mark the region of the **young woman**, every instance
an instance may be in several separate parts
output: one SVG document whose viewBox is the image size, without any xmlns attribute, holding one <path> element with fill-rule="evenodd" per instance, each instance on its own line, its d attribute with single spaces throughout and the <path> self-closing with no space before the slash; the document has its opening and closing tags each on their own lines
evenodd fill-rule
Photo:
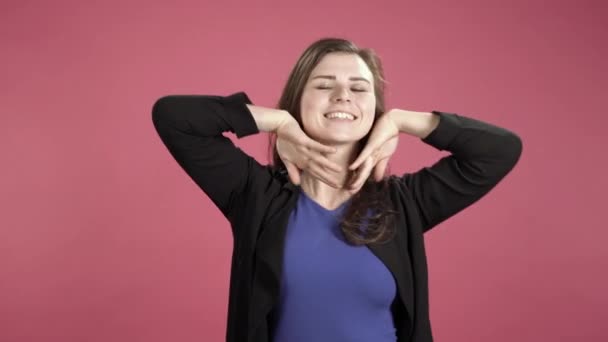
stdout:
<svg viewBox="0 0 608 342">
<path fill-rule="evenodd" d="M 427 272 L 423 233 L 472 204 L 491 190 L 517 163 L 523 147 L 520 138 L 509 130 L 465 116 L 440 111 L 422 112 L 385 108 L 383 74 L 380 60 L 371 50 L 359 48 L 347 39 L 326 38 L 315 42 L 306 49 L 293 68 L 276 109 L 253 105 L 244 92 L 226 96 L 198 95 L 174 95 L 161 97 L 154 103 L 152 117 L 155 128 L 171 155 L 230 221 L 234 238 L 226 341 L 286 342 L 311 341 L 433 341 L 429 316 Z M 410 135 L 439 150 L 450 151 L 449 155 L 414 173 L 385 175 L 387 164 L 396 147 L 400 133 Z M 273 165 L 262 165 L 236 147 L 222 132 L 235 132 L 238 138 L 264 131 L 272 133 Z"/>
</svg>

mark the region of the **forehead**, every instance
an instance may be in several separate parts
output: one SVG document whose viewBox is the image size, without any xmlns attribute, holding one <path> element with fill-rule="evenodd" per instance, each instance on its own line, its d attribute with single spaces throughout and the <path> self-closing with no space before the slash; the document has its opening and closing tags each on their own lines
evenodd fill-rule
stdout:
<svg viewBox="0 0 608 342">
<path fill-rule="evenodd" d="M 325 55 L 312 71 L 311 78 L 320 75 L 326 75 L 335 76 L 338 78 L 363 77 L 371 81 L 373 78 L 373 74 L 363 59 L 356 54 L 336 53 L 331 53 L 326 55 Z"/>
</svg>

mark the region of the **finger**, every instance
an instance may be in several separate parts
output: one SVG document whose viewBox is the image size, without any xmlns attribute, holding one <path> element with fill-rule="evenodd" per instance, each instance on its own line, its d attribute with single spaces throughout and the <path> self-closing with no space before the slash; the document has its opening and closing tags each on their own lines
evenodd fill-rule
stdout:
<svg viewBox="0 0 608 342">
<path fill-rule="evenodd" d="M 365 161 L 361 167 L 360 166 L 359 172 L 356 178 L 350 187 L 352 189 L 357 189 L 361 188 L 367 178 L 368 178 L 373 167 L 373 159 L 369 158 L 365 160 Z"/>
<path fill-rule="evenodd" d="M 366 145 L 359 155 L 355 161 L 351 164 L 349 168 L 350 170 L 354 170 L 358 169 L 361 164 L 372 154 L 375 149 L 376 148 L 370 145 Z"/>
<path fill-rule="evenodd" d="M 311 160 L 315 162 L 320 166 L 335 172 L 342 172 L 344 168 L 335 162 L 331 161 L 324 156 L 322 155 L 317 154 L 312 156 L 311 155 Z"/>
<path fill-rule="evenodd" d="M 325 175 L 317 170 L 310 169 L 309 171 L 312 176 L 316 178 L 325 183 L 331 187 L 335 188 L 339 188 L 340 187 L 337 181 L 332 179 L 332 178 Z"/>
<path fill-rule="evenodd" d="M 339 175 L 330 173 L 325 170 L 318 162 L 312 161 L 309 165 L 308 172 L 315 177 L 319 179 L 325 183 L 335 188 L 339 188 L 341 184 L 340 185 Z"/>
<path fill-rule="evenodd" d="M 325 153 L 334 153 L 337 151 L 335 147 L 327 146 L 320 143 L 312 139 L 308 138 L 306 143 L 305 144 L 307 147 L 318 152 Z"/>
<path fill-rule="evenodd" d="M 356 177 L 355 177 L 347 188 L 347 189 L 351 194 L 355 195 L 362 187 L 364 183 L 360 181 L 361 177 L 366 177 L 360 173 L 358 173 Z M 365 162 L 360 168 L 359 172 L 363 172 L 363 169 L 362 169 L 365 164 Z"/>
<path fill-rule="evenodd" d="M 300 184 L 300 171 L 297 167 L 297 166 L 292 163 L 288 162 L 283 163 L 285 164 L 289 177 L 293 184 L 298 185 Z"/>
</svg>

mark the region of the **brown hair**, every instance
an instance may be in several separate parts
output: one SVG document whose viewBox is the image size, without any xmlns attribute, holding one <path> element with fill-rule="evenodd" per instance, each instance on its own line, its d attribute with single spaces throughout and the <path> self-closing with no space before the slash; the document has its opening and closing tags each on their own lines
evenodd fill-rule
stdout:
<svg viewBox="0 0 608 342">
<path fill-rule="evenodd" d="M 310 75 L 315 67 L 325 55 L 336 52 L 358 55 L 368 66 L 374 77 L 374 85 L 376 101 L 375 116 L 375 121 L 385 112 L 384 81 L 383 69 L 379 58 L 372 49 L 357 47 L 353 42 L 338 38 L 323 38 L 310 45 L 302 54 L 293 68 L 284 87 L 282 94 L 278 103 L 278 108 L 289 112 L 302 127 L 300 108 L 302 93 Z M 346 208 L 340 223 L 340 228 L 347 241 L 354 245 L 361 245 L 369 243 L 390 240 L 394 234 L 393 219 L 396 212 L 391 209 L 388 188 L 388 180 L 386 176 L 381 182 L 376 182 L 370 176 L 359 191 L 352 198 L 350 203 Z M 273 167 L 279 171 L 285 171 L 285 166 L 278 154 L 276 147 L 276 134 L 271 134 L 269 147 L 272 154 Z M 357 150 L 359 153 L 369 138 L 369 134 L 360 140 Z"/>
</svg>

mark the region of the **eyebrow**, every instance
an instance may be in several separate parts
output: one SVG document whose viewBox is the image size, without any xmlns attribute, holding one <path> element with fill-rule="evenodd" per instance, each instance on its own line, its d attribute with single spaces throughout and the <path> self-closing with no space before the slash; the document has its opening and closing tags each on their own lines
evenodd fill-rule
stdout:
<svg viewBox="0 0 608 342">
<path fill-rule="evenodd" d="M 336 80 L 336 76 L 328 75 L 318 75 L 314 77 L 313 76 L 312 80 L 319 78 L 325 79 Z M 349 80 L 354 81 L 363 81 L 368 83 L 371 84 L 370 81 L 365 78 L 361 77 L 350 77 Z"/>
</svg>

